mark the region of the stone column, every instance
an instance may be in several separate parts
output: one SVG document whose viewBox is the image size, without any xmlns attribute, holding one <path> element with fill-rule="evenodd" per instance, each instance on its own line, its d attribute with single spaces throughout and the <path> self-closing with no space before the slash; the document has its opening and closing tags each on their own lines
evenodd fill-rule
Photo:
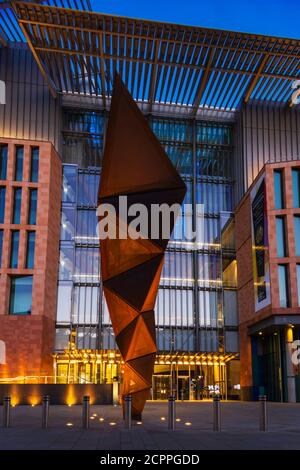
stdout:
<svg viewBox="0 0 300 470">
<path fill-rule="evenodd" d="M 296 402 L 296 397 L 295 376 L 292 361 L 291 359 L 292 355 L 293 332 L 293 328 L 291 326 L 287 326 L 285 332 L 285 338 L 286 346 L 285 344 L 286 356 L 286 368 L 287 390 L 287 394 L 288 402 L 292 403 Z"/>
</svg>

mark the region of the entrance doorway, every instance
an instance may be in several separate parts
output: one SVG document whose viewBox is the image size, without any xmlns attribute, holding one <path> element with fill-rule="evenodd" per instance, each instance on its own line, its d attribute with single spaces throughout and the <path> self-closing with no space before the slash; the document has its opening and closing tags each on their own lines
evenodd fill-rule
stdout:
<svg viewBox="0 0 300 470">
<path fill-rule="evenodd" d="M 159 400 L 163 399 L 164 400 L 168 399 L 168 398 L 171 393 L 171 375 L 156 375 L 156 373 L 153 377 L 153 399 L 155 400 Z"/>
</svg>

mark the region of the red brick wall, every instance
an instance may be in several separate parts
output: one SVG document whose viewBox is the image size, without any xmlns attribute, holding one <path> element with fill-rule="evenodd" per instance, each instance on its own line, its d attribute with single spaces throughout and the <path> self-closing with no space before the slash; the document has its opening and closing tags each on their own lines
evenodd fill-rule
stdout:
<svg viewBox="0 0 300 470">
<path fill-rule="evenodd" d="M 0 139 L 0 143 L 9 143 L 9 149 L 7 175 L 7 181 L 0 181 L 0 186 L 6 186 L 5 224 L 0 225 L 0 229 L 4 229 L 2 265 L 0 271 L 0 339 L 6 343 L 6 365 L 0 365 L 0 377 L 11 377 L 27 375 L 52 375 L 52 354 L 54 343 L 56 310 L 60 223 L 61 189 L 61 162 L 58 155 L 50 143 L 7 139 Z M 9 315 L 10 275 L 22 274 L 33 274 L 33 284 L 32 313 L 27 316 L 19 316 Z M 19 262 L 18 269 L 10 269 L 10 241 L 12 229 L 20 230 L 19 255 Z M 36 230 L 34 269 L 26 269 L 26 230 Z M 14 182 L 14 159 L 15 145 L 24 145 L 23 182 Z M 29 202 L 29 188 L 38 188 L 37 223 L 33 226 L 27 225 L 27 218 Z M 13 187 L 22 187 L 21 225 L 12 225 L 13 195 Z M 39 146 L 39 176 L 37 184 L 29 182 L 30 176 L 30 146 Z"/>
</svg>

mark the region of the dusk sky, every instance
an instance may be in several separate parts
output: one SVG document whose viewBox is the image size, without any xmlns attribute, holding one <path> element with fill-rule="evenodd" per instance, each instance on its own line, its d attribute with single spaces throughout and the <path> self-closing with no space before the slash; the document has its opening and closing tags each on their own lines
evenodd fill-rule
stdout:
<svg viewBox="0 0 300 470">
<path fill-rule="evenodd" d="M 192 0 L 109 0 L 105 1 L 91 0 L 94 11 L 124 16 L 163 21 L 188 25 L 207 27 L 262 34 L 296 38 L 300 39 L 300 0 L 294 0 L 214 0 L 210 1 Z"/>
</svg>

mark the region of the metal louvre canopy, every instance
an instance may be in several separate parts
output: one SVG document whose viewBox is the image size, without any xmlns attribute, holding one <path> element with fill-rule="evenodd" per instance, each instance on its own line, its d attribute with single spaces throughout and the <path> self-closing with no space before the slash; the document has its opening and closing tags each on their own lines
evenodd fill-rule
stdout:
<svg viewBox="0 0 300 470">
<path fill-rule="evenodd" d="M 112 83 L 115 70 L 119 73 L 134 98 L 146 112 L 172 112 L 196 118 L 203 109 L 229 111 L 233 112 L 245 102 L 252 100 L 290 104 L 292 82 L 300 77 L 300 40 L 288 39 L 170 24 L 53 7 L 21 1 L 12 2 L 22 30 L 49 85 L 54 96 L 59 93 L 100 98 L 103 109 L 107 108 L 110 102 Z"/>
<path fill-rule="evenodd" d="M 0 0 L 0 44 L 7 46 L 9 41 L 22 42 L 27 42 L 19 26 L 16 16 L 15 12 L 12 8 L 11 1 L 5 0 Z M 53 5 L 59 7 L 64 7 L 73 9 L 92 10 L 90 0 L 35 0 L 35 3 L 43 3 L 49 5 Z"/>
</svg>

